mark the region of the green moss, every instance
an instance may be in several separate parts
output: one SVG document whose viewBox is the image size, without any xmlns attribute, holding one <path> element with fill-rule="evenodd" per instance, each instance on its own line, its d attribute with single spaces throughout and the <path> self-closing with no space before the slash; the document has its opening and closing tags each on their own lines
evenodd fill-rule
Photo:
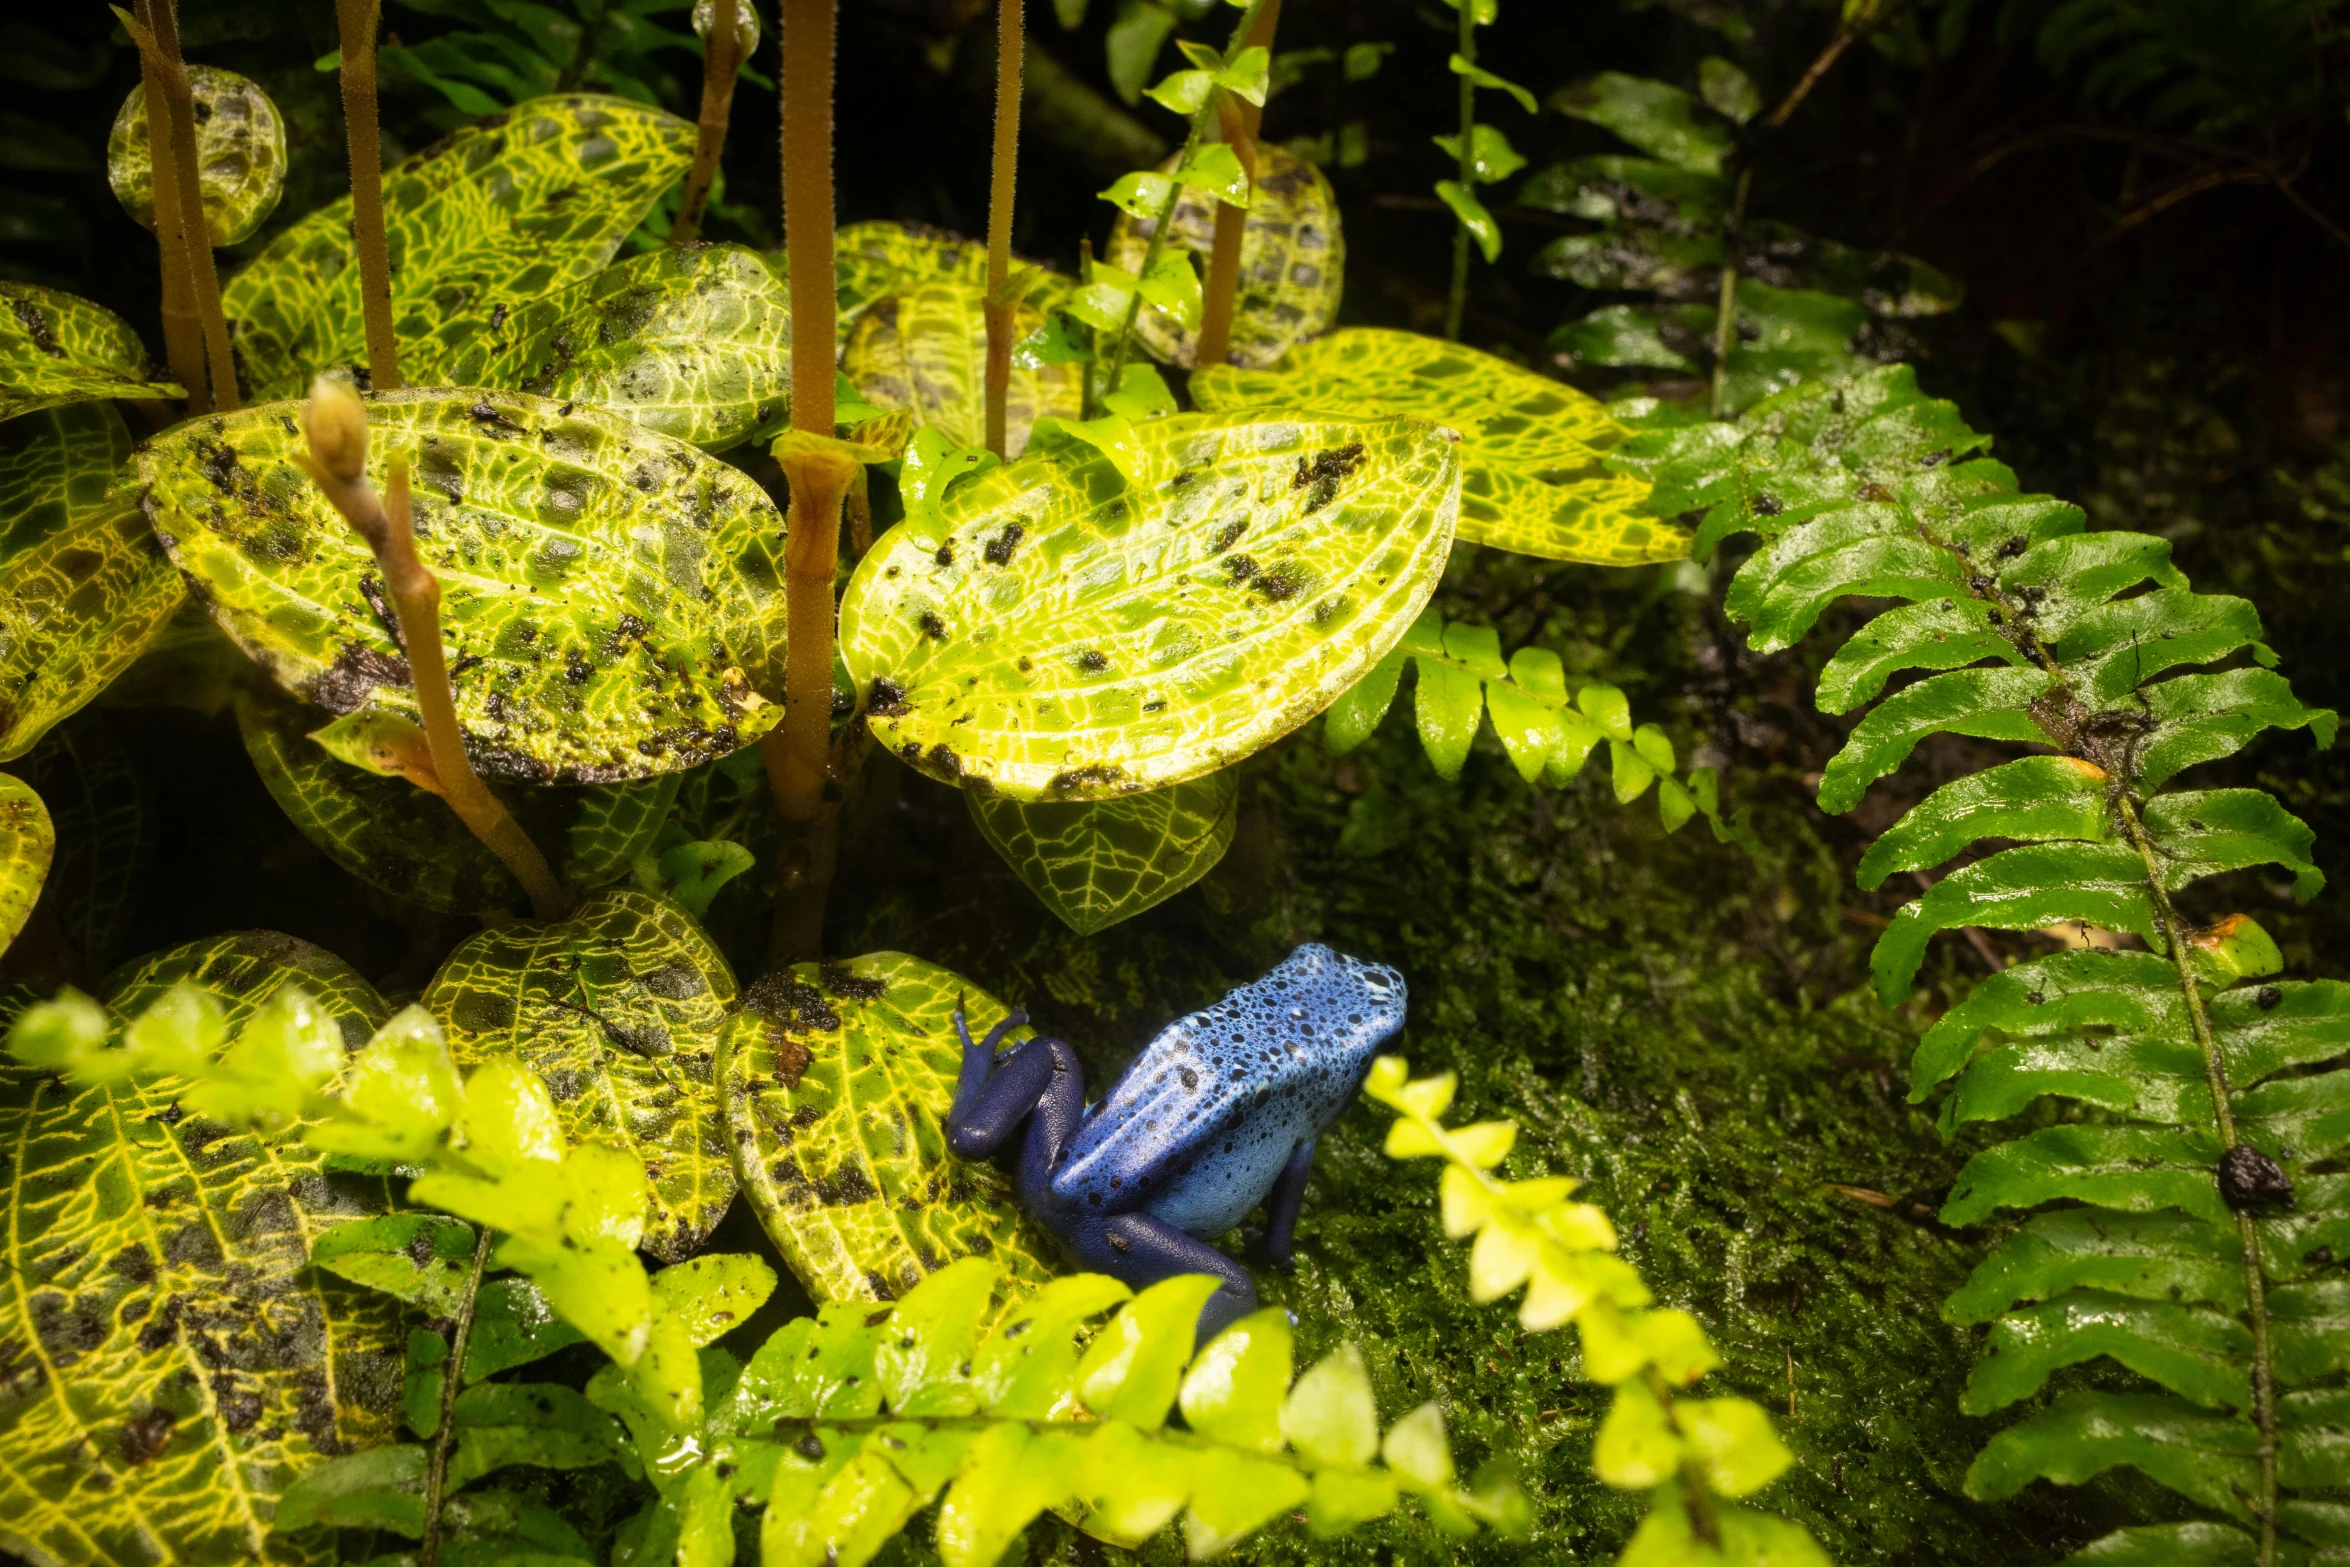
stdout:
<svg viewBox="0 0 2350 1567">
<path fill-rule="evenodd" d="M 1958 1490 L 1967 1461 L 1995 1425 L 1956 1412 L 1975 1334 L 1940 1322 L 1939 1303 L 1965 1277 L 1975 1246 L 1930 1222 L 1964 1155 L 1900 1100 L 1914 1028 L 1860 992 L 1812 1005 L 1787 954 L 1830 959 L 1817 975 L 1857 983 L 1859 946 L 1836 914 L 1835 871 L 1800 800 L 1766 802 L 1762 837 L 1779 848 L 1762 866 L 1692 830 L 1665 839 L 1646 806 L 1619 808 L 1595 776 L 1563 794 L 1528 789 L 1497 754 L 1476 756 L 1458 785 L 1436 781 L 1397 720 L 1361 755 L 1334 762 L 1310 736 L 1253 766 L 1239 845 L 1204 887 L 1089 941 L 1060 932 L 991 861 L 950 840 L 960 803 L 910 778 L 897 810 L 908 831 L 895 864 L 861 868 L 890 891 L 853 917 L 842 950 L 901 945 L 962 968 L 1080 1046 L 1098 1087 L 1159 1024 L 1271 964 L 1293 942 L 1313 936 L 1401 966 L 1412 985 L 1411 1025 L 1400 1045 L 1416 1071 L 1459 1070 L 1463 1117 L 1515 1116 L 1525 1129 L 1506 1174 L 1566 1173 L 1585 1178 L 1662 1299 L 1696 1312 L 1729 1359 L 1716 1382 L 1777 1410 L 1799 1466 L 1764 1499 L 1808 1523 L 1839 1562 L 2038 1562 L 2123 1520 L 2114 1488 L 2040 1489 L 2000 1508 L 1970 1503 Z M 1240 1556 L 1261 1563 L 1611 1559 L 1637 1520 L 1640 1500 L 1597 1484 L 1587 1458 L 1606 1395 L 1578 1378 L 1573 1335 L 1523 1335 L 1510 1308 L 1467 1299 L 1464 1252 L 1436 1223 L 1434 1167 L 1384 1159 L 1385 1115 L 1364 1105 L 1323 1138 L 1293 1278 L 1265 1277 L 1266 1295 L 1296 1312 L 1304 1358 L 1351 1338 L 1365 1345 L 1386 1418 L 1433 1397 L 1443 1404 L 1465 1467 L 1499 1454 L 1518 1463 L 1539 1498 L 1539 1534 L 1528 1556 L 1484 1539 L 1457 1546 L 1413 1519 L 1326 1543 L 1280 1529 Z M 1048 1556 L 1089 1560 L 1068 1540 Z"/>
</svg>

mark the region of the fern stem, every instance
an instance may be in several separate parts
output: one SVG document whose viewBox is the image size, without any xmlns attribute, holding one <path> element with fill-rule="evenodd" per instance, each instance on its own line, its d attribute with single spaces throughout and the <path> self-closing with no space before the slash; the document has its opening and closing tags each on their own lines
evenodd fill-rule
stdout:
<svg viewBox="0 0 2350 1567">
<path fill-rule="evenodd" d="M 425 1524 L 417 1555 L 418 1567 L 436 1567 L 441 1540 L 442 1503 L 453 1436 L 453 1410 L 463 1379 L 463 1367 L 492 1235 L 488 1227 L 480 1227 L 444 1366 L 438 1423 L 434 1433 L 423 1497 Z"/>
<path fill-rule="evenodd" d="M 1725 259 L 1720 274 L 1713 350 L 1710 407 L 1711 417 L 1722 420 L 1728 413 L 1727 359 L 1736 342 L 1736 297 L 1738 277 L 1737 248 L 1752 177 L 1751 166 L 1741 172 L 1724 232 Z"/>
<path fill-rule="evenodd" d="M 695 150 L 681 201 L 666 242 L 682 246 L 696 240 L 711 196 L 730 123 L 731 103 L 742 58 L 738 10 L 748 0 L 714 0 L 711 30 L 705 44 L 705 64 Z"/>
<path fill-rule="evenodd" d="M 1464 321 L 1470 264 L 1470 235 L 1467 222 L 1456 214 L 1450 287 L 1448 292 L 1445 333 L 1447 340 L 1459 341 Z M 1475 83 L 1467 73 L 1460 75 L 1458 92 L 1459 112 L 1457 162 L 1457 177 L 1463 194 L 1475 191 L 1474 131 L 1475 127 Z M 1458 17 L 1458 54 L 1472 68 L 1476 63 L 1475 0 L 1455 0 Z"/>
<path fill-rule="evenodd" d="M 2258 1567 L 2273 1567 L 2276 1551 L 2276 1518 L 2278 1495 L 2278 1441 L 2270 1325 L 2256 1228 L 2249 1213 L 2237 1210 L 2234 1215 L 2242 1247 L 2247 1306 L 2254 1343 L 2251 1389 L 2261 1471 L 2260 1528 Z M 2222 1148 L 2237 1147 L 2238 1140 L 2225 1067 L 2191 963 L 2179 916 L 2163 883 L 2155 851 L 2131 797 L 2125 792 L 2119 800 L 2119 813 L 2132 843 L 2146 867 L 2148 888 L 2179 979 L 2198 1047 L 2203 1056 Z"/>
</svg>

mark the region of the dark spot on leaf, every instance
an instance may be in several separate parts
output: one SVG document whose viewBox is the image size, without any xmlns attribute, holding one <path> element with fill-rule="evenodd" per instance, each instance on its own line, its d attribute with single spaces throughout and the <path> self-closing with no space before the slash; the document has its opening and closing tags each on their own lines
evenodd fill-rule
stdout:
<svg viewBox="0 0 2350 1567">
<path fill-rule="evenodd" d="M 918 623 L 922 631 L 934 640 L 942 641 L 948 636 L 948 629 L 945 623 L 934 611 L 924 610 L 918 618 Z"/>
<path fill-rule="evenodd" d="M 2263 1011 L 2272 1010 L 2281 1003 L 2283 997 L 2281 989 L 2274 985 L 2263 985 L 2257 992 L 2255 998 L 2256 1005 Z"/>
<path fill-rule="evenodd" d="M 1291 486 L 1310 490 L 1303 510 L 1309 515 L 1329 504 L 1334 499 L 1342 481 L 1361 464 L 1366 450 L 1362 442 L 1355 442 L 1342 449 L 1326 450 L 1316 454 L 1310 464 L 1300 456 Z"/>
<path fill-rule="evenodd" d="M 168 1444 L 175 1421 L 170 1413 L 157 1409 L 151 1409 L 126 1421 L 119 1434 L 119 1449 L 125 1462 L 134 1466 L 150 1462 L 160 1454 Z"/>
<path fill-rule="evenodd" d="M 453 1004 L 449 1015 L 452 1023 L 464 1031 L 481 1033 L 501 1031 L 513 1026 L 517 1013 L 516 1003 L 512 997 L 498 993 L 469 989 L 462 992 Z"/>
<path fill-rule="evenodd" d="M 1220 529 L 1211 544 L 1209 553 L 1219 555 L 1229 551 L 1247 529 L 1248 521 L 1245 516 L 1228 522 Z"/>
<path fill-rule="evenodd" d="M 844 964 L 834 962 L 823 964 L 819 971 L 821 988 L 827 995 L 860 1002 L 879 1000 L 887 991 L 887 983 L 881 979 L 857 975 Z"/>
<path fill-rule="evenodd" d="M 665 1000 L 679 1001 L 703 994 L 708 989 L 707 982 L 700 972 L 688 964 L 679 962 L 662 966 L 638 977 L 638 982 L 653 995 Z"/>
<path fill-rule="evenodd" d="M 1024 536 L 1025 531 L 1022 525 L 1016 522 L 1007 523 L 1002 533 L 983 547 L 983 557 L 990 564 L 1000 566 L 1008 565 L 1018 544 Z"/>
<path fill-rule="evenodd" d="M 1097 673 L 1108 668 L 1109 660 L 1105 655 L 1097 650 L 1088 649 L 1080 652 L 1075 661 L 1079 669 L 1091 673 Z"/>
<path fill-rule="evenodd" d="M 867 711 L 870 716 L 887 717 L 902 716 L 912 710 L 902 686 L 886 678 L 878 678 L 872 683 L 867 700 Z"/>
<path fill-rule="evenodd" d="M 372 690 L 378 686 L 409 687 L 413 680 L 406 661 L 357 643 L 347 643 L 330 668 L 314 680 L 307 694 L 312 702 L 339 716 L 351 713 L 365 705 Z"/>
<path fill-rule="evenodd" d="M 1754 514 L 1761 516 L 1778 516 L 1784 509 L 1782 503 L 1774 497 L 1767 494 L 1758 494 L 1752 499 L 1751 508 Z"/>
<path fill-rule="evenodd" d="M 1114 786 L 1126 779 L 1122 767 L 1115 764 L 1095 764 L 1063 771 L 1053 776 L 1047 783 L 1046 790 L 1048 794 L 1064 795 L 1080 789 Z"/>
<path fill-rule="evenodd" d="M 834 1032 L 841 1028 L 841 1019 L 820 991 L 782 970 L 761 976 L 742 992 L 741 1007 L 788 1034 L 813 1031 Z"/>
</svg>

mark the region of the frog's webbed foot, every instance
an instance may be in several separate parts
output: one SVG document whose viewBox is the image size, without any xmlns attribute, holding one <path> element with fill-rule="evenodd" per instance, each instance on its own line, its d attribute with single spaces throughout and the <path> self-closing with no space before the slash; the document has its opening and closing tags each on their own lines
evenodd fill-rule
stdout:
<svg viewBox="0 0 2350 1567">
<path fill-rule="evenodd" d="M 1295 1274 L 1296 1264 L 1293 1252 L 1286 1247 L 1276 1253 L 1269 1230 L 1252 1227 L 1243 1231 L 1243 1255 L 1251 1265 L 1285 1274 Z"/>
<path fill-rule="evenodd" d="M 1201 1310 L 1194 1344 L 1204 1344 L 1233 1322 L 1259 1308 L 1255 1283 L 1246 1269 L 1225 1253 L 1166 1222 L 1144 1213 L 1128 1213 L 1086 1222 L 1067 1240 L 1079 1263 L 1090 1270 L 1107 1274 L 1137 1290 L 1180 1274 L 1208 1274 L 1220 1280 L 1220 1286 Z"/>
</svg>

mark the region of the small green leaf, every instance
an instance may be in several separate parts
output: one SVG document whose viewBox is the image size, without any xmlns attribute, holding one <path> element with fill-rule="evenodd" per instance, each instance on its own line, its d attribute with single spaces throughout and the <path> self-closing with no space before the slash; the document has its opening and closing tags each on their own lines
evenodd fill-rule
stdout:
<svg viewBox="0 0 2350 1567">
<path fill-rule="evenodd" d="M 1376 665 L 1332 704 L 1325 715 L 1324 746 L 1332 755 L 1343 755 L 1361 745 L 1383 720 L 1395 697 L 1407 657 L 1400 648 L 1387 652 Z"/>
<path fill-rule="evenodd" d="M 2054 744 L 2031 715 L 2030 704 L 2047 691 L 2053 677 L 2034 667 L 1959 670 L 1921 680 L 1882 702 L 1861 720 L 1825 769 L 1818 792 L 1819 808 L 1834 815 L 1851 810 L 1871 783 L 1898 768 L 1916 746 L 1931 734 L 1949 733 L 2022 743 Z"/>
<path fill-rule="evenodd" d="M 1441 778 L 1458 778 L 1483 715 L 1484 687 L 1477 675 L 1443 659 L 1424 657 L 1416 659 L 1415 717 L 1429 762 Z"/>
<path fill-rule="evenodd" d="M 1549 101 L 1562 112 L 1605 128 L 1636 147 L 1680 169 L 1708 175 L 1720 174 L 1722 160 L 1731 143 L 1726 130 L 1697 121 L 1691 95 L 1663 83 L 1609 71 L 1559 90 Z"/>
<path fill-rule="evenodd" d="M 660 1270 L 651 1276 L 652 1295 L 659 1309 L 680 1322 L 695 1347 L 710 1344 L 743 1323 L 768 1299 L 777 1284 L 774 1272 L 759 1257 L 743 1254 L 708 1253 Z"/>
<path fill-rule="evenodd" d="M 2101 841 L 2108 838 L 2106 780 L 2099 768 L 2065 757 L 2033 757 L 1994 767 L 1947 784 L 1912 809 L 1872 844 L 1856 875 L 1861 886 L 1874 889 L 1891 875 L 1930 868 L 1945 862 L 1980 837 L 2039 842 L 2062 840 Z"/>
<path fill-rule="evenodd" d="M 2063 1395 L 2051 1407 L 1997 1434 L 1977 1457 L 1965 1477 L 1966 1494 L 1981 1500 L 2003 1500 L 2037 1477 L 2075 1486 L 2117 1465 L 2131 1465 L 2199 1505 L 2241 1521 L 2249 1518 L 2241 1498 L 2258 1494 L 2258 1466 L 2252 1454 L 2259 1435 L 2249 1420 L 2208 1413 L 2167 1394 L 2074 1393 Z"/>
<path fill-rule="evenodd" d="M 577 1391 L 560 1385 L 488 1383 L 460 1392 L 451 1413 L 458 1444 L 449 1464 L 448 1485 L 453 1491 L 508 1465 L 520 1464 L 549 1469 L 578 1469 L 610 1464 L 632 1470 L 636 1463 L 620 1423 Z"/>
<path fill-rule="evenodd" d="M 1315 1464 L 1355 1470 L 1366 1468 L 1379 1453 L 1379 1432 L 1374 1398 L 1361 1352 L 1349 1342 L 1308 1369 L 1290 1390 L 1281 1415 L 1281 1434 L 1290 1445 Z"/>
<path fill-rule="evenodd" d="M 1087 1407 L 1102 1418 L 1123 1420 L 1146 1432 L 1158 1430 L 1176 1398 L 1185 1365 L 1192 1359 L 1194 1335 L 1200 1312 L 1219 1284 L 1211 1275 L 1184 1274 L 1155 1283 L 1124 1305 L 1087 1348 L 1078 1366 L 1078 1389 Z"/>
<path fill-rule="evenodd" d="M 1708 1484 L 1721 1495 L 1736 1497 L 1750 1496 L 1783 1474 L 1795 1460 L 1775 1431 L 1769 1415 L 1758 1405 L 1744 1398 L 1679 1399 L 1674 1408 L 1692 1458 L 1703 1467 Z"/>
<path fill-rule="evenodd" d="M 1235 296 L 1229 363 L 1246 367 L 1267 367 L 1333 324 L 1342 289 L 1345 249 L 1337 202 L 1322 172 L 1276 144 L 1260 143 L 1243 231 L 1238 292 Z M 1184 188 L 1169 219 L 1166 251 L 1197 256 L 1203 268 L 1211 251 L 1219 202 L 1207 191 Z M 1136 340 L 1157 359 L 1190 368 L 1195 361 L 1196 333 L 1157 308 L 1143 310 L 1136 323 Z M 1159 208 L 1120 217 L 1113 228 L 1106 256 L 1121 268 L 1139 268 L 1155 229 Z M 1235 190 L 1236 165 L 1224 171 L 1222 189 Z M 1172 176 L 1175 160 L 1161 164 L 1161 176 Z"/>
<path fill-rule="evenodd" d="M 969 1414 L 977 1408 L 977 1391 L 966 1379 L 980 1318 L 1003 1275 L 1002 1268 L 986 1257 L 965 1257 L 928 1275 L 899 1301 L 876 1350 L 876 1373 L 890 1409 L 914 1417 Z"/>
<path fill-rule="evenodd" d="M 1004 1424 L 988 1427 L 973 1444 L 939 1511 L 937 1545 L 946 1567 L 992 1567 L 1019 1532 L 1040 1513 L 1074 1495 L 1087 1444 L 1081 1436 L 1066 1432 L 1030 1433 L 1024 1426 Z"/>
<path fill-rule="evenodd" d="M 1446 180 L 1437 182 L 1435 193 L 1454 214 L 1475 241 L 1488 264 L 1498 262 L 1502 249 L 1502 237 L 1498 224 L 1490 212 L 1475 195 L 1455 181 Z"/>
<path fill-rule="evenodd" d="M 1872 971 L 1879 995 L 1890 1006 L 1905 1000 L 1933 933 L 1965 924 L 2001 929 L 2035 929 L 2073 919 L 2131 932 L 2153 944 L 2160 938 L 2146 884 L 2144 863 L 2128 844 L 2062 843 L 2011 848 L 1943 877 L 1923 897 L 1903 907 L 1872 951 Z"/>
<path fill-rule="evenodd" d="M 1456 52 L 1449 57 L 1448 65 L 1453 74 L 1464 77 L 1478 87 L 1507 92 L 1530 114 L 1539 112 L 1539 104 L 1531 91 L 1476 65 Z"/>
<path fill-rule="evenodd" d="M 1628 1544 L 1616 1567 L 1715 1567 L 1831 1567 L 1830 1558 L 1799 1524 L 1734 1503 L 1715 1501 L 1710 1508 L 1718 1545 L 1701 1540 L 1690 1525 L 1678 1486 L 1666 1484 L 1653 1491 L 1651 1509 Z"/>
<path fill-rule="evenodd" d="M 1132 217 L 1155 221 L 1175 192 L 1175 181 L 1168 175 L 1147 171 L 1135 171 L 1122 176 L 1098 196 Z"/>
<path fill-rule="evenodd" d="M 1230 145 L 1221 141 L 1200 144 L 1178 167 L 1174 176 L 1186 189 L 1201 191 L 1223 204 L 1245 210 L 1252 204 L 1254 183 Z M 1157 220 L 1159 208 L 1131 215 Z"/>
<path fill-rule="evenodd" d="M 1187 116 L 1197 113 L 1206 102 L 1215 85 L 1210 73 L 1203 70 L 1190 70 L 1171 74 L 1142 94 L 1177 114 Z"/>
<path fill-rule="evenodd" d="M 275 1530 L 292 1533 L 320 1526 L 386 1529 L 409 1538 L 421 1537 L 424 1526 L 423 1490 L 427 1461 L 426 1448 L 411 1444 L 398 1444 L 345 1455 L 312 1468 L 285 1491 L 279 1502 L 273 1522 Z"/>
<path fill-rule="evenodd" d="M 0 774 L 0 946 L 12 941 L 28 921 L 47 876 L 55 848 L 55 833 L 48 811 L 37 794 L 17 777 Z"/>
<path fill-rule="evenodd" d="M 2203 1407 L 2230 1411 L 2249 1407 L 2248 1365 L 2252 1347 L 2251 1334 L 2229 1314 L 2170 1302 L 2135 1299 L 2077 1288 L 2002 1316 L 1992 1327 L 1987 1354 L 1975 1365 L 1959 1407 L 1968 1414 L 1986 1414 L 2039 1392 L 2056 1369 L 2105 1356 Z"/>
<path fill-rule="evenodd" d="M 2146 1213 L 2174 1208 L 2215 1223 L 2233 1223 L 2220 1197 L 2214 1173 L 2221 1151 L 2207 1134 L 2150 1127 L 2065 1125 L 2035 1131 L 1977 1153 L 1962 1170 L 1939 1216 L 1944 1224 L 1971 1224 L 2001 1208 L 2029 1208 L 2064 1197 L 2124 1212 Z"/>
<path fill-rule="evenodd" d="M 1526 160 L 1512 145 L 1505 134 L 1495 127 L 1480 123 L 1474 126 L 1469 143 L 1469 176 L 1474 184 L 1491 184 L 1505 179 L 1525 166 Z M 1458 136 L 1440 135 L 1431 138 L 1439 148 L 1456 161 L 1461 158 L 1461 141 Z"/>
<path fill-rule="evenodd" d="M 1593 1446 L 1592 1470 L 1604 1483 L 1626 1489 L 1644 1489 L 1662 1484 L 1681 1467 L 1683 1442 L 1675 1433 L 1663 1409 L 1644 1381 L 1630 1379 L 1619 1382 Z"/>
<path fill-rule="evenodd" d="M 1126 1286 L 1101 1274 L 1078 1274 L 1052 1279 L 1020 1302 L 980 1344 L 973 1358 L 973 1378 L 986 1411 L 1012 1419 L 1046 1419 L 1075 1399 L 1078 1356 L 1075 1335 L 1080 1323 L 1132 1298 Z"/>
<path fill-rule="evenodd" d="M 1269 1454 L 1279 1452 L 1283 1444 L 1282 1418 L 1293 1366 L 1293 1337 L 1286 1313 L 1275 1307 L 1243 1317 L 1203 1348 L 1186 1374 L 1179 1394 L 1186 1425 L 1212 1441 Z"/>
<path fill-rule="evenodd" d="M 2037 1214 L 1977 1264 L 1966 1284 L 1945 1303 L 1943 1317 L 1955 1323 L 1989 1322 L 2019 1303 L 2047 1300 L 2079 1287 L 2144 1301 L 2210 1304 L 2231 1312 L 2242 1307 L 2245 1287 L 2239 1244 L 2232 1231 L 2177 1213 L 2126 1214 L 2070 1207 Z"/>
<path fill-rule="evenodd" d="M 1745 124 L 1762 109 L 1762 99 L 1759 91 L 1749 76 L 1731 61 L 1717 56 L 1707 56 L 1699 62 L 1700 94 L 1710 108 L 1735 124 Z"/>
<path fill-rule="evenodd" d="M 1296 1469 L 1225 1448 L 1210 1448 L 1194 1457 L 1191 1500 L 1183 1522 L 1188 1559 L 1196 1562 L 1216 1557 L 1252 1533 L 1308 1499 L 1310 1480 Z"/>
</svg>

